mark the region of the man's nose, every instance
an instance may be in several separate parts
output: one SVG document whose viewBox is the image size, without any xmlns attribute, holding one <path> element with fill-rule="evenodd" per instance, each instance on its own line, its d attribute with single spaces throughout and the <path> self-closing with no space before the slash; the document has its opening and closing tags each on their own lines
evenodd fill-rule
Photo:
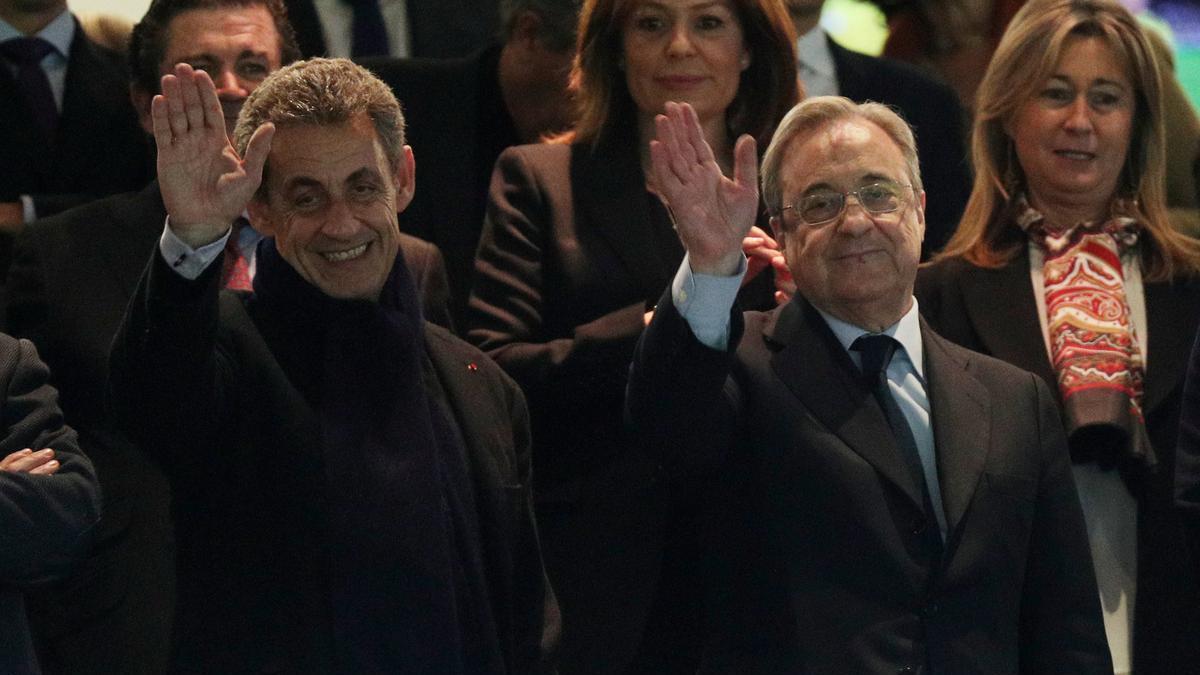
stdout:
<svg viewBox="0 0 1200 675">
<path fill-rule="evenodd" d="M 866 233 L 875 225 L 871 215 L 854 194 L 846 195 L 846 202 L 837 224 L 837 231 L 843 234 L 856 237 Z"/>
<path fill-rule="evenodd" d="M 347 238 L 357 233 L 360 223 L 353 208 L 344 197 L 333 197 L 326 213 L 325 221 L 321 230 L 322 234 L 332 238 Z"/>
<path fill-rule="evenodd" d="M 249 95 L 249 90 L 231 69 L 223 69 L 213 77 L 215 87 L 219 98 L 226 99 L 234 98 L 241 99 Z"/>
</svg>

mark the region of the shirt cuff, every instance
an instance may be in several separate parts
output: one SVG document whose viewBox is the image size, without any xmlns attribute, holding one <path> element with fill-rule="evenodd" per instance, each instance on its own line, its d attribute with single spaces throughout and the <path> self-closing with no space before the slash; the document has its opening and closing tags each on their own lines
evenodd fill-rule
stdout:
<svg viewBox="0 0 1200 675">
<path fill-rule="evenodd" d="M 232 231 L 232 227 L 220 239 L 194 250 L 171 231 L 168 215 L 159 244 L 159 249 L 163 258 L 176 273 L 188 280 L 194 280 L 216 260 L 222 256 L 228 239 Z"/>
<path fill-rule="evenodd" d="M 686 255 L 672 283 L 671 292 L 673 304 L 688 324 L 698 341 L 709 348 L 723 351 L 727 347 L 730 327 L 729 314 L 735 301 L 747 268 L 746 257 L 742 255 L 737 272 L 731 276 L 717 276 L 693 273 L 690 266 L 690 256 Z"/>
<path fill-rule="evenodd" d="M 32 195 L 19 195 L 19 197 L 22 207 L 23 223 L 28 224 L 33 223 L 37 218 L 36 208 Z"/>
</svg>

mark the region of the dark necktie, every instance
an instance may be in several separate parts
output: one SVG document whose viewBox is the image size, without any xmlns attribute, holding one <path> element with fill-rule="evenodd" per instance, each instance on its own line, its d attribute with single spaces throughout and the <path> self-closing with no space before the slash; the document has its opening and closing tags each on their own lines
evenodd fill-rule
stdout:
<svg viewBox="0 0 1200 675">
<path fill-rule="evenodd" d="M 353 8 L 352 38 L 351 57 L 378 56 L 385 56 L 389 54 L 389 43 L 385 24 L 380 7 L 379 0 L 342 0 Z"/>
<path fill-rule="evenodd" d="M 0 56 L 17 67 L 16 79 L 18 87 L 29 110 L 48 141 L 53 140 L 59 117 L 59 111 L 48 79 L 41 66 L 41 61 L 56 49 L 46 40 L 36 37 L 21 37 L 0 42 Z"/>
<path fill-rule="evenodd" d="M 883 411 L 904 461 L 922 493 L 923 503 L 927 521 L 924 530 L 931 545 L 936 543 L 936 550 L 940 553 L 942 543 L 939 526 L 933 507 L 918 449 L 911 429 L 902 411 L 892 395 L 887 379 L 886 370 L 899 344 L 890 336 L 879 334 L 869 334 L 858 337 L 851 346 L 852 350 L 858 351 L 861 356 L 861 369 L 866 382 Z"/>
</svg>

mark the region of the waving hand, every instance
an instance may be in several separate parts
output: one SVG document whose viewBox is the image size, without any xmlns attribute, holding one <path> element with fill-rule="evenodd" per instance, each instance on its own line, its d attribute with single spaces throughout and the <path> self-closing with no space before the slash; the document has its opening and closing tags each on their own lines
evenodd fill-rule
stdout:
<svg viewBox="0 0 1200 675">
<path fill-rule="evenodd" d="M 209 75 L 186 64 L 177 64 L 173 73 L 162 77 L 162 93 L 153 98 L 151 112 L 158 155 L 157 166 L 160 187 L 173 232 L 194 248 L 218 240 L 241 213 L 259 186 L 274 131 L 273 125 L 266 124 L 257 129 L 249 142 L 245 158 L 240 158 L 227 137 L 220 103 Z"/>
<path fill-rule="evenodd" d="M 650 145 L 652 163 L 657 187 L 671 208 L 678 233 L 688 253 L 693 271 L 704 274 L 731 275 L 738 269 L 744 238 L 754 224 L 758 207 L 757 164 L 754 138 L 744 134 L 736 143 L 734 155 L 735 165 L 732 180 L 723 175 L 710 147 L 704 139 L 696 113 L 689 104 L 666 103 L 665 114 L 655 118 L 657 137 Z"/>
</svg>

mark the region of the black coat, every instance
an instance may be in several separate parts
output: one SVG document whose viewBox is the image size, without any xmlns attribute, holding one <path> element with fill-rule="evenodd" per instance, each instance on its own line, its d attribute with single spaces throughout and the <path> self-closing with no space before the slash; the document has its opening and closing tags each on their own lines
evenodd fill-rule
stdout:
<svg viewBox="0 0 1200 675">
<path fill-rule="evenodd" d="M 417 57 L 449 58 L 465 56 L 492 42 L 498 29 L 498 2 L 494 0 L 406 0 L 411 42 L 411 55 Z M 295 30 L 298 43 L 303 59 L 326 55 L 324 32 L 312 0 L 284 0 L 289 20 Z"/>
<path fill-rule="evenodd" d="M 1200 317 L 1200 280 L 1178 279 L 1171 283 L 1144 283 L 1148 339 L 1143 408 L 1149 439 L 1158 459 L 1158 469 L 1134 491 L 1138 504 L 1138 554 L 1137 591 L 1133 631 L 1134 671 L 1140 675 L 1184 673 L 1200 665 L 1200 643 L 1192 637 L 1200 621 L 1200 581 L 1195 571 L 1200 563 L 1187 552 L 1182 523 L 1172 504 L 1176 438 L 1179 425 L 1184 366 Z M 981 269 L 961 259 L 950 259 L 919 271 L 916 290 L 923 316 L 947 339 L 973 350 L 999 358 L 1041 376 L 1046 382 L 1057 382 L 1041 332 L 1026 249 L 1007 265 L 996 269 Z M 1058 387 L 1054 387 L 1055 402 L 1059 401 Z"/>
<path fill-rule="evenodd" d="M 57 402 L 57 392 L 47 383 L 48 371 L 30 342 L 0 334 L 0 389 L 4 396 L 0 411 L 0 459 L 25 448 L 52 448 L 61 466 L 55 475 L 46 476 L 0 471 L 0 637 L 0 672 L 15 675 L 39 673 L 26 619 L 22 591 L 32 585 L 63 575 L 89 544 L 100 512 L 100 493 L 93 466 L 78 448 L 75 432 L 64 424 Z"/>
<path fill-rule="evenodd" d="M 216 265 L 194 282 L 178 277 L 156 253 L 149 265 L 114 344 L 111 381 L 115 410 L 125 429 L 164 467 L 172 482 L 179 543 L 179 610 L 177 614 L 175 668 L 191 672 L 330 672 L 332 655 L 327 521 L 321 428 L 317 414 L 298 387 L 295 372 L 286 372 L 277 360 L 274 342 L 294 328 L 277 322 L 246 294 L 218 293 Z M 527 414 L 519 389 L 479 352 L 432 324 L 425 324 L 426 374 L 443 390 L 464 445 L 475 493 L 487 587 L 504 657 L 510 673 L 532 672 L 540 666 L 542 637 L 554 600 L 545 583 L 532 511 Z"/>
<path fill-rule="evenodd" d="M 129 96 L 129 80 L 122 57 L 91 41 L 76 21 L 75 35 L 69 51 L 61 115 L 53 147 L 48 148 L 16 88 L 16 82 L 7 68 L 0 68 L 0 201 L 10 201 L 20 194 L 32 195 L 39 218 L 106 195 L 138 189 L 151 179 L 153 165 L 147 136 L 140 126 Z"/>
<path fill-rule="evenodd" d="M 1029 373 L 950 344 L 922 324 L 926 383 L 947 534 L 941 559 L 924 545 L 927 520 L 918 485 L 907 468 L 881 409 L 821 315 L 800 297 L 771 313 L 733 313 L 729 349 L 720 352 L 701 345 L 666 294 L 639 345 L 630 377 L 628 408 L 633 428 L 648 439 L 666 475 L 685 480 L 705 465 L 719 469 L 720 484 L 711 494 L 710 558 L 715 560 L 710 610 L 720 631 L 708 650 L 707 671 L 727 673 L 906 673 L 1085 674 L 1112 673 L 1084 527 L 1061 426 L 1048 387 Z"/>
<path fill-rule="evenodd" d="M 175 565 L 173 527 L 169 511 L 170 491 L 165 477 L 115 425 L 104 404 L 108 375 L 108 352 L 152 250 L 156 248 L 167 216 L 156 181 L 137 192 L 111 196 L 33 223 L 18 236 L 5 299 L 6 331 L 33 340 L 52 370 L 52 382 L 59 389 L 67 422 L 80 432 L 80 444 L 94 461 L 107 503 L 92 554 L 69 580 L 30 593 L 30 616 L 44 669 L 53 673 L 161 673 L 167 666 L 175 601 Z M 448 288 L 440 256 L 434 246 L 410 236 L 401 236 L 401 249 L 422 295 L 426 319 L 449 326 Z"/>
</svg>

